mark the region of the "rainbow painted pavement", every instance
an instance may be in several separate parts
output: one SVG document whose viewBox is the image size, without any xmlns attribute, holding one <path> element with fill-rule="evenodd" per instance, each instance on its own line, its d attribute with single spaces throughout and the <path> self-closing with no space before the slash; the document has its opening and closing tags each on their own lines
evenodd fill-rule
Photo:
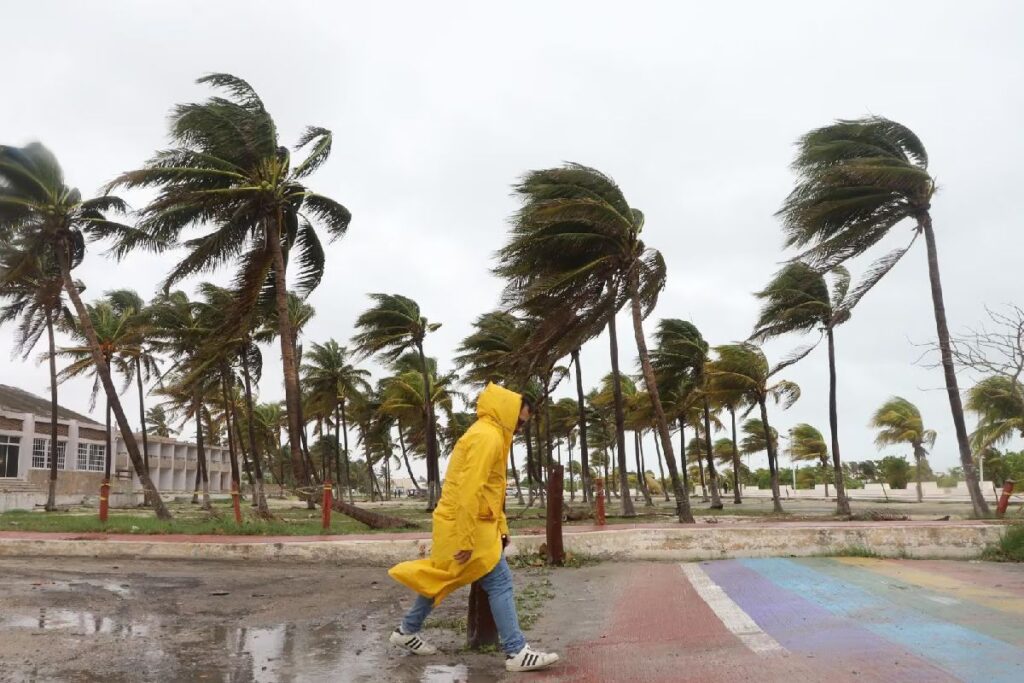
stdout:
<svg viewBox="0 0 1024 683">
<path fill-rule="evenodd" d="M 854 558 L 803 558 L 799 559 L 750 559 L 678 564 L 638 563 L 623 576 L 608 613 L 608 623 L 598 639 L 568 645 L 565 667 L 547 678 L 559 681 L 848 681 L 949 681 L 1024 682 L 1024 565 L 1002 565 L 994 563 Z"/>
</svg>

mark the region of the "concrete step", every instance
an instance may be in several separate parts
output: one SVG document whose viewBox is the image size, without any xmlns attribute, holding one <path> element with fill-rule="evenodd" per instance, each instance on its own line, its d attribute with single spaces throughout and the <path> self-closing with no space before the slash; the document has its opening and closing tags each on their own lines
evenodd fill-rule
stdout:
<svg viewBox="0 0 1024 683">
<path fill-rule="evenodd" d="M 7 478 L 0 478 L 0 493 L 45 493 L 45 489 L 33 483 L 19 479 Z"/>
</svg>

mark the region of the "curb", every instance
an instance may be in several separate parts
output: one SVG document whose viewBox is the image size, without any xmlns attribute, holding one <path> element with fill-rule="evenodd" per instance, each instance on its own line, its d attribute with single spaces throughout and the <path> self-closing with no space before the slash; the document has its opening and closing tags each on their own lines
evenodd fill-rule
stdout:
<svg viewBox="0 0 1024 683">
<path fill-rule="evenodd" d="M 637 527 L 565 532 L 565 551 L 602 560 L 644 560 L 689 561 L 740 558 L 836 555 L 853 548 L 892 558 L 977 559 L 985 547 L 1000 540 L 1003 524 L 969 523 L 916 524 L 887 522 L 864 524 L 820 524 L 740 525 L 716 527 Z M 258 561 L 328 563 L 388 566 L 404 561 L 428 556 L 431 541 L 423 536 L 400 538 L 342 538 L 338 540 L 269 540 L 203 537 L 191 540 L 91 537 L 64 535 L 27 534 L 20 536 L 0 535 L 0 557 L 74 557 L 182 560 Z M 536 553 L 544 542 L 543 534 L 514 535 L 507 554 Z"/>
</svg>

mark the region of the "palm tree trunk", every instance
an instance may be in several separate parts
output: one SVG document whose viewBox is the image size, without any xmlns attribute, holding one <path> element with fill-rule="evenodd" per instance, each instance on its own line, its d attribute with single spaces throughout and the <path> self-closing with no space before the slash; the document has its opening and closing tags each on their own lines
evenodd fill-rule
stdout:
<svg viewBox="0 0 1024 683">
<path fill-rule="evenodd" d="M 400 446 L 407 471 L 413 484 L 417 490 L 422 490 L 418 483 L 412 470 L 406 446 L 404 442 L 404 436 L 400 419 L 397 424 L 398 428 L 398 434 Z"/>
<path fill-rule="evenodd" d="M 575 368 L 575 374 L 579 415 L 581 482 L 582 498 L 584 502 L 590 501 L 592 485 L 589 468 L 589 452 L 587 436 L 586 403 L 580 363 L 580 349 L 576 348 L 572 353 L 572 358 Z M 570 479 L 572 474 L 570 470 Z"/>
<path fill-rule="evenodd" d="M 335 482 L 340 486 L 342 470 L 341 465 L 341 437 L 340 402 L 336 398 L 334 408 L 335 427 L 334 452 Z"/>
<path fill-rule="evenodd" d="M 704 467 L 704 462 L 698 452 L 696 460 L 697 461 L 702 491 L 702 502 L 709 502 L 708 489 Z M 699 431 L 698 433 L 698 439 L 699 437 Z"/>
<path fill-rule="evenodd" d="M 961 464 L 972 502 L 973 511 L 976 517 L 987 517 L 990 513 L 988 505 L 981 491 L 967 432 L 962 403 L 951 352 L 950 337 L 946 317 L 938 262 L 936 242 L 930 214 L 924 210 L 918 217 L 918 224 L 925 234 L 927 251 L 929 273 L 938 340 L 945 381 L 957 438 Z"/>
<path fill-rule="evenodd" d="M 740 460 L 738 451 L 735 409 L 733 406 L 729 406 L 731 422 L 733 473 L 734 497 L 734 504 L 742 504 L 740 488 Z"/>
<path fill-rule="evenodd" d="M 231 431 L 230 405 L 229 398 L 227 373 L 222 369 L 221 376 L 221 390 L 226 427 L 231 473 L 231 477 L 233 485 L 240 495 L 241 489 L 240 472 L 237 455 Z"/>
<path fill-rule="evenodd" d="M 829 420 L 831 435 L 832 458 L 835 477 L 835 485 L 837 500 L 837 515 L 851 515 L 850 504 L 846 494 L 840 452 L 838 433 L 837 402 L 837 378 L 833 330 L 829 328 L 827 332 L 829 367 Z"/>
<path fill-rule="evenodd" d="M 105 431 L 106 451 L 104 465 L 104 481 L 110 483 L 111 473 L 111 465 L 113 458 L 113 444 L 111 418 L 111 405 L 109 399 L 106 403 L 106 427 Z"/>
<path fill-rule="evenodd" d="M 253 401 L 248 353 L 244 349 L 242 353 L 243 387 L 245 395 L 247 434 L 255 472 L 257 513 L 262 519 L 269 519 L 271 515 L 267 504 L 264 486 L 264 479 L 260 455 L 255 432 Z"/>
<path fill-rule="evenodd" d="M 914 455 L 916 463 L 915 474 L 917 501 L 919 503 L 923 502 L 922 477 L 922 472 L 925 453 L 922 447 L 918 444 L 914 444 Z"/>
<path fill-rule="evenodd" d="M 341 410 L 342 428 L 344 452 L 344 464 L 345 484 L 349 499 L 349 505 L 354 504 L 353 494 L 350 473 L 350 467 L 349 448 L 347 424 L 346 403 L 344 396 L 341 400 Z"/>
<path fill-rule="evenodd" d="M 534 430 L 536 441 L 536 454 L 534 458 L 534 466 L 535 468 L 534 477 L 538 484 L 538 490 L 541 506 L 546 508 L 546 496 L 544 476 L 545 464 L 544 452 L 540 420 L 535 418 L 533 421 L 535 426 Z"/>
<path fill-rule="evenodd" d="M 640 448 L 640 433 L 637 429 L 634 433 L 634 447 L 637 472 L 637 486 L 644 499 L 646 507 L 653 507 L 654 505 L 646 484 L 646 474 L 641 461 Z"/>
<path fill-rule="evenodd" d="M 766 446 L 768 455 L 773 501 L 773 509 L 775 513 L 780 513 L 784 512 L 781 503 L 779 479 L 777 456 L 776 446 L 771 436 L 771 429 L 768 421 L 766 403 L 762 397 L 758 402 L 766 441 Z"/>
<path fill-rule="evenodd" d="M 623 517 L 632 517 L 636 515 L 628 483 L 626 458 L 624 409 L 618 358 L 618 343 L 614 310 L 609 317 L 608 326 L 611 360 L 615 423 L 615 429 L 619 486 Z M 610 285 L 610 296 L 615 297 L 614 288 Z"/>
<path fill-rule="evenodd" d="M 686 497 L 689 498 L 690 492 L 688 469 L 685 456 L 686 452 L 685 447 L 685 421 L 682 417 L 678 418 L 678 422 L 680 437 L 680 452 L 682 456 L 682 474 L 683 486 Z"/>
<path fill-rule="evenodd" d="M 705 394 L 703 411 L 704 413 L 705 437 L 705 442 L 707 465 L 707 472 L 711 490 L 711 509 L 723 509 L 719 488 L 717 471 L 714 464 L 710 427 L 710 405 L 707 397 Z"/>
<path fill-rule="evenodd" d="M 126 445 L 129 457 L 144 489 L 154 502 L 155 513 L 158 519 L 166 520 L 171 519 L 171 515 L 160 498 L 157 490 L 145 469 L 139 449 L 113 383 L 109 367 L 101 354 L 97 335 L 82 301 L 77 287 L 71 279 L 68 255 L 65 250 L 57 248 L 57 257 L 61 272 L 64 288 L 73 304 L 80 325 L 88 341 L 96 370 Z"/>
<path fill-rule="evenodd" d="M 426 442 L 428 473 L 428 511 L 433 511 L 436 507 L 440 492 L 439 477 L 439 461 L 437 447 L 431 385 L 427 363 L 423 347 L 422 341 L 417 341 L 417 349 L 420 360 L 424 391 L 424 413 L 426 421 Z"/>
<path fill-rule="evenodd" d="M 513 476 L 516 488 L 518 503 L 521 507 L 525 505 L 525 503 L 521 489 L 519 474 L 516 465 L 514 451 L 514 439 L 510 446 L 510 450 L 509 454 L 510 460 L 510 465 L 513 472 Z"/>
<path fill-rule="evenodd" d="M 195 414 L 196 425 L 197 463 L 197 469 L 200 474 L 202 486 L 202 509 L 209 510 L 212 508 L 209 496 L 209 482 L 204 440 L 204 435 L 202 421 L 202 403 L 200 387 L 197 383 L 193 391 L 193 406 Z"/>
<path fill-rule="evenodd" d="M 297 486 L 313 484 L 309 473 L 306 469 L 301 450 L 301 394 L 295 348 L 293 344 L 293 328 L 288 308 L 286 269 L 281 243 L 281 228 L 283 224 L 283 210 L 279 208 L 275 221 L 268 221 L 269 233 L 267 242 L 272 254 L 275 283 L 275 300 L 281 348 L 289 446 L 294 477 Z"/>
<path fill-rule="evenodd" d="M 656 437 L 654 441 L 659 468 L 660 479 L 666 503 L 670 501 L 670 498 L 668 490 L 668 483 L 665 478 L 662 454 L 658 440 Z"/>
<path fill-rule="evenodd" d="M 137 356 L 134 360 L 137 387 L 139 398 L 140 420 L 140 429 L 141 435 L 144 467 L 148 476 L 150 473 L 150 469 L 147 426 L 146 422 L 144 392 L 142 376 L 142 371 L 141 358 Z M 146 506 L 151 503 L 147 495 L 145 501 Z"/>
<path fill-rule="evenodd" d="M 58 471 L 57 461 L 58 447 L 58 398 L 54 332 L 53 325 L 52 312 L 48 306 L 45 311 L 48 340 L 48 354 L 50 377 L 51 403 L 50 408 L 50 462 L 47 501 L 44 509 L 49 512 L 56 511 L 56 490 Z"/>
<path fill-rule="evenodd" d="M 241 453 L 241 462 L 243 471 L 246 475 L 253 493 L 252 500 L 252 507 L 258 507 L 258 498 L 256 494 L 256 482 L 253 470 L 251 464 L 251 458 L 243 437 L 240 426 L 241 422 L 237 406 L 232 400 L 231 409 L 231 413 L 232 431 L 237 447 Z"/>
<path fill-rule="evenodd" d="M 530 496 L 527 507 L 531 506 L 535 497 L 534 480 L 534 472 L 533 470 L 534 464 L 532 429 L 528 422 L 524 432 L 524 439 L 526 447 L 526 472 L 528 489 Z"/>
<path fill-rule="evenodd" d="M 570 500 L 574 502 L 575 500 L 575 488 L 572 464 L 573 463 L 571 435 L 570 433 L 570 439 L 567 443 L 568 453 L 568 468 L 570 488 Z"/>
<path fill-rule="evenodd" d="M 684 491 L 675 465 L 675 458 L 666 416 L 662 404 L 643 330 L 642 322 L 643 318 L 638 292 L 638 275 L 635 269 L 630 276 L 630 298 L 634 332 L 645 385 L 652 404 L 663 451 L 669 464 L 669 471 L 673 486 L 676 502 L 679 521 L 685 523 L 694 523 L 688 496 Z"/>
</svg>

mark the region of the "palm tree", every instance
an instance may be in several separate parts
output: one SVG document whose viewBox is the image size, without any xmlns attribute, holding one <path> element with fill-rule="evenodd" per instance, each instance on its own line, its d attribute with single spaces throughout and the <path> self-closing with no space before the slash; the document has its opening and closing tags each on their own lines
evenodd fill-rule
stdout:
<svg viewBox="0 0 1024 683">
<path fill-rule="evenodd" d="M 63 282 L 55 269 L 41 257 L 24 258 L 19 250 L 10 245 L 0 245 L 0 300 L 7 301 L 0 309 L 0 326 L 9 322 L 17 322 L 12 355 L 19 355 L 24 359 L 28 358 L 44 332 L 47 334 L 48 350 L 45 356 L 49 364 L 51 398 L 50 405 L 50 465 L 46 511 L 56 511 L 56 489 L 58 466 L 57 450 L 58 438 L 58 408 L 55 336 L 55 326 L 69 327 L 73 318 L 63 299 Z"/>
<path fill-rule="evenodd" d="M 137 238 L 139 231 L 107 219 L 106 212 L 124 212 L 127 208 L 121 199 L 107 195 L 83 201 L 80 191 L 65 185 L 62 171 L 54 155 L 38 142 L 23 148 L 0 146 L 0 245 L 12 246 L 19 251 L 21 261 L 44 258 L 52 263 L 74 308 L 78 322 L 88 343 L 98 376 L 125 443 L 129 457 L 148 497 L 153 501 L 158 519 L 170 519 L 170 515 L 145 469 L 140 451 L 121 404 L 80 293 L 84 286 L 72 280 L 71 271 L 83 260 L 88 240 L 114 236 L 122 241 Z M 21 264 L 13 266 L 16 273 L 22 270 Z"/>
<path fill-rule="evenodd" d="M 666 266 L 659 251 L 647 247 L 639 237 L 644 224 L 643 212 L 629 205 L 615 181 L 596 170 L 575 163 L 563 167 L 529 172 L 515 188 L 525 203 L 514 219 L 510 242 L 498 253 L 499 264 L 495 272 L 509 279 L 504 300 L 513 305 L 543 317 L 544 323 L 535 331 L 535 338 L 546 341 L 568 339 L 580 342 L 597 334 L 604 325 L 608 325 L 615 396 L 617 446 L 620 468 L 625 467 L 624 416 L 620 397 L 617 332 L 614 315 L 628 300 L 644 379 L 673 483 L 680 521 L 686 521 L 685 494 L 675 466 L 674 452 L 643 329 L 643 319 L 652 311 L 665 284 Z M 627 495 L 623 497 L 628 514 L 634 514 Z"/>
<path fill-rule="evenodd" d="M 147 429 L 151 435 L 166 438 L 170 438 L 170 428 L 167 421 L 167 417 L 165 409 L 160 404 L 147 409 L 146 418 Z"/>
<path fill-rule="evenodd" d="M 808 461 L 817 462 L 825 470 L 828 466 L 828 447 L 820 431 L 806 423 L 799 423 L 792 428 L 791 435 L 790 456 L 793 461 Z M 825 482 L 825 497 L 829 497 L 827 476 Z M 843 477 L 841 467 L 836 476 Z M 837 496 L 841 484 L 836 483 Z"/>
<path fill-rule="evenodd" d="M 665 319 L 660 321 L 656 335 L 656 346 L 652 359 L 658 381 L 668 388 L 673 415 L 679 420 L 698 402 L 703 408 L 704 430 L 706 444 L 703 452 L 706 459 L 711 487 L 711 508 L 721 509 L 722 505 L 711 450 L 710 424 L 712 420 L 706 370 L 708 346 L 695 324 L 679 319 Z M 703 463 L 700 468 L 703 472 Z"/>
<path fill-rule="evenodd" d="M 455 365 L 463 374 L 463 380 L 470 384 L 484 386 L 489 382 L 510 385 L 522 384 L 522 378 L 518 376 L 517 355 L 526 344 L 531 332 L 531 321 L 503 311 L 492 311 L 479 316 L 473 323 L 474 331 L 462 341 L 456 352 Z M 510 451 L 510 467 L 512 471 L 520 504 L 524 505 L 514 451 L 514 441 Z M 532 463 L 527 462 L 527 472 L 532 482 Z"/>
<path fill-rule="evenodd" d="M 921 481 L 928 451 L 925 447 L 931 448 L 934 444 L 937 434 L 934 430 L 924 428 L 922 418 L 918 408 L 903 397 L 893 396 L 874 412 L 869 425 L 878 430 L 875 441 L 877 446 L 908 444 L 912 447 L 916 463 L 916 485 L 918 502 L 922 502 L 923 498 Z"/>
<path fill-rule="evenodd" d="M 581 412 L 576 400 L 569 398 L 564 398 L 557 401 L 551 408 L 552 431 L 559 445 L 564 438 L 567 444 L 568 458 L 567 470 L 569 475 L 570 496 L 571 500 L 575 501 L 575 488 L 572 464 L 573 448 L 577 441 L 577 435 L 582 428 L 580 421 Z"/>
<path fill-rule="evenodd" d="M 981 492 L 971 450 L 951 348 L 940 277 L 936 243 L 930 211 L 935 182 L 928 171 L 928 155 L 919 138 L 905 125 L 878 116 L 854 120 L 841 120 L 803 135 L 793 167 L 798 174 L 797 184 L 780 211 L 788 245 L 805 250 L 799 257 L 823 272 L 868 250 L 906 218 L 915 222 L 910 243 L 878 260 L 853 297 L 871 288 L 905 255 L 919 235 L 924 234 L 938 343 L 961 461 L 976 516 L 988 516 L 988 505 Z"/>
<path fill-rule="evenodd" d="M 132 314 L 118 312 L 109 300 L 102 300 L 85 306 L 90 323 L 101 350 L 103 360 L 107 368 L 114 368 L 127 377 L 131 364 L 129 360 L 137 348 L 137 338 L 131 331 L 129 320 Z M 69 365 L 61 370 L 57 377 L 58 382 L 87 375 L 94 378 L 90 398 L 90 411 L 94 406 L 101 387 L 101 379 L 93 358 L 91 346 L 82 326 L 73 319 L 66 331 L 77 345 L 57 348 L 56 355 L 69 361 Z M 104 471 L 104 480 L 109 483 L 113 452 L 113 441 L 111 425 L 111 401 L 106 401 L 106 430 L 107 452 Z"/>
<path fill-rule="evenodd" d="M 968 391 L 966 408 L 978 415 L 978 425 L 972 436 L 972 444 L 976 452 L 980 453 L 988 448 L 1010 440 L 1015 432 L 1024 438 L 1024 385 L 1012 376 L 994 375 L 983 379 Z"/>
<path fill-rule="evenodd" d="M 762 350 L 752 343 L 746 342 L 715 347 L 716 358 L 707 365 L 709 388 L 710 393 L 738 394 L 743 397 L 743 402 L 749 406 L 749 410 L 758 406 L 767 444 L 769 467 L 771 474 L 774 512 L 783 513 L 779 486 L 777 448 L 770 436 L 770 426 L 767 413 L 767 400 L 771 398 L 785 409 L 792 405 L 800 396 L 800 389 L 795 383 L 783 380 L 772 383 L 772 371 Z"/>
<path fill-rule="evenodd" d="M 209 509 L 208 475 L 203 424 L 207 396 L 214 391 L 211 353 L 216 345 L 211 343 L 220 336 L 215 329 L 220 322 L 211 305 L 192 300 L 181 290 L 158 295 L 151 303 L 149 311 L 153 347 L 165 357 L 173 359 L 173 364 L 164 374 L 165 379 L 159 392 L 168 398 L 169 406 L 186 419 L 194 419 L 196 426 L 197 461 L 196 476 L 196 491 L 202 484 L 204 509 Z"/>
<path fill-rule="evenodd" d="M 418 304 L 411 299 L 397 294 L 376 293 L 368 295 L 376 304 L 360 315 L 356 322 L 357 333 L 352 337 L 358 353 L 365 357 L 377 354 L 385 361 L 393 363 L 408 351 L 415 351 L 419 357 L 424 403 L 422 409 L 425 419 L 428 480 L 428 510 L 433 510 L 438 500 L 440 477 L 433 404 L 429 401 L 433 393 L 430 384 L 430 374 L 424 350 L 424 341 L 427 334 L 435 331 L 440 327 L 440 323 L 431 323 L 422 315 Z"/>
<path fill-rule="evenodd" d="M 133 343 L 122 347 L 122 353 L 128 362 L 125 366 L 125 384 L 135 381 L 138 395 L 141 438 L 144 464 L 148 474 L 150 470 L 144 384 L 152 380 L 159 372 L 159 362 L 149 346 L 151 327 L 148 310 L 143 300 L 135 291 L 128 289 L 108 291 L 105 297 L 111 304 L 117 314 L 128 319 L 128 335 L 133 338 Z"/>
<path fill-rule="evenodd" d="M 769 442 L 766 438 L 766 431 L 763 422 L 756 417 L 745 420 L 741 428 L 744 436 L 740 443 L 740 451 L 744 456 L 769 451 Z M 767 433 L 770 437 L 771 448 L 777 452 L 779 440 L 778 431 L 773 427 L 769 427 Z"/>
<path fill-rule="evenodd" d="M 818 330 L 828 343 L 829 387 L 829 420 L 833 466 L 835 477 L 838 515 L 850 515 L 850 507 L 844 486 L 838 436 L 837 387 L 834 336 L 834 328 L 849 319 L 853 307 L 866 291 L 859 287 L 854 295 L 850 295 L 850 274 L 843 266 L 837 265 L 829 272 L 833 277 L 831 292 L 824 276 L 805 263 L 797 261 L 787 265 L 777 273 L 767 287 L 756 295 L 764 302 L 751 339 L 763 342 L 774 337 L 793 332 L 803 333 Z M 784 367 L 804 358 L 817 346 L 818 342 L 799 350 L 780 365 Z"/>
<path fill-rule="evenodd" d="M 312 191 L 302 183 L 329 158 L 333 134 L 324 128 L 308 127 L 297 142 L 296 150 L 311 146 L 306 159 L 293 166 L 288 150 L 279 144 L 276 124 L 253 88 L 246 81 L 228 74 L 212 74 L 197 80 L 227 93 L 227 97 L 213 97 L 204 102 L 177 105 L 169 122 L 173 148 L 159 152 L 142 168 L 122 174 L 110 186 L 158 188 L 158 195 L 141 211 L 141 239 L 132 234 L 118 244 L 122 252 L 139 247 L 162 248 L 178 242 L 183 232 L 195 226 L 210 225 L 209 232 L 183 243 L 188 252 L 165 277 L 165 291 L 181 279 L 231 263 L 238 263 L 234 286 L 239 298 L 230 318 L 233 326 L 244 330 L 260 298 L 273 298 L 277 313 L 288 419 L 289 446 L 294 465 L 301 466 L 300 438 L 301 426 L 299 375 L 288 307 L 287 264 L 297 276 L 293 289 L 305 296 L 319 284 L 326 258 L 313 221 L 322 225 L 333 240 L 345 235 L 352 216 L 339 202 Z"/>
<path fill-rule="evenodd" d="M 361 396 L 370 392 L 369 372 L 352 364 L 347 348 L 340 346 L 333 338 L 322 344 L 314 343 L 302 368 L 302 378 L 314 401 L 320 402 L 334 418 L 335 432 L 335 469 L 339 475 L 344 471 L 344 484 L 352 504 L 351 480 L 349 468 L 347 405 L 352 400 L 360 400 Z M 337 462 L 339 451 L 344 455 L 344 469 L 340 470 L 341 463 Z M 343 450 L 341 436 L 342 432 L 344 436 Z"/>
</svg>

